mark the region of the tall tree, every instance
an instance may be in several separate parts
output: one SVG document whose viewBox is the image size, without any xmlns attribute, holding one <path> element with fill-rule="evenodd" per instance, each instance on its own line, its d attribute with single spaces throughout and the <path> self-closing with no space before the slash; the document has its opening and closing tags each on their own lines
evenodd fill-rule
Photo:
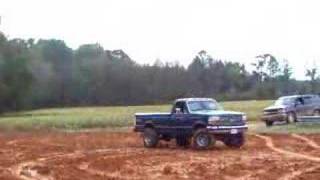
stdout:
<svg viewBox="0 0 320 180">
<path fill-rule="evenodd" d="M 267 74 L 265 70 L 265 66 L 267 62 L 267 60 L 265 56 L 263 55 L 258 55 L 260 56 L 256 56 L 257 62 L 255 62 L 251 64 L 255 68 L 253 72 L 257 75 L 258 82 L 263 82 Z"/>
<path fill-rule="evenodd" d="M 315 93 L 316 89 L 317 81 L 318 71 L 316 66 L 314 64 L 314 66 L 308 69 L 307 67 L 306 72 L 306 76 L 310 78 L 311 92 L 314 93 Z"/>
<path fill-rule="evenodd" d="M 275 57 L 269 54 L 264 55 L 267 56 L 269 58 L 267 62 L 267 66 L 268 76 L 272 78 L 274 78 L 279 75 L 279 74 L 281 70 L 280 71 L 280 67 L 279 63 Z"/>
</svg>

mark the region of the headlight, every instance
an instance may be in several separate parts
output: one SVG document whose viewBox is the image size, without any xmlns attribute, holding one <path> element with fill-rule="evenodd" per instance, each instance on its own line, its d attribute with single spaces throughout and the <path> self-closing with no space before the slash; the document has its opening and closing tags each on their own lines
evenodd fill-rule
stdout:
<svg viewBox="0 0 320 180">
<path fill-rule="evenodd" d="M 285 113 L 285 109 L 280 109 L 279 108 L 278 113 Z"/>
<path fill-rule="evenodd" d="M 216 122 L 220 120 L 220 117 L 216 116 L 213 116 L 208 119 L 208 124 L 214 125 Z"/>
<path fill-rule="evenodd" d="M 243 115 L 242 118 L 243 121 L 247 121 L 247 116 L 245 115 Z"/>
</svg>

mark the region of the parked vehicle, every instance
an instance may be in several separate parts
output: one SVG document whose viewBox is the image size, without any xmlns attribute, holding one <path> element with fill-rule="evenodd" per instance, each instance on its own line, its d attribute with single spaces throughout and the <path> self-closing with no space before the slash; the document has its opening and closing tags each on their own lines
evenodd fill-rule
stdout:
<svg viewBox="0 0 320 180">
<path fill-rule="evenodd" d="M 264 109 L 262 119 L 265 122 L 266 126 L 272 126 L 274 122 L 279 121 L 284 121 L 288 123 L 292 123 L 297 121 L 297 117 L 300 116 L 320 116 L 320 96 L 318 95 L 296 95 L 292 96 L 287 96 L 281 97 L 277 100 L 276 100 L 274 104 Z"/>
<path fill-rule="evenodd" d="M 159 140 L 169 141 L 172 139 L 176 139 L 177 146 L 189 146 L 191 143 L 195 149 L 206 149 L 218 140 L 222 141 L 227 145 L 233 147 L 241 147 L 245 141 L 244 132 L 247 130 L 246 117 L 245 113 L 226 111 L 222 110 L 221 106 L 213 99 L 203 98 L 187 98 L 185 99 L 179 99 L 174 102 L 171 113 L 136 113 L 135 131 L 143 133 L 143 138 L 144 146 L 149 148 L 157 146 Z"/>
</svg>

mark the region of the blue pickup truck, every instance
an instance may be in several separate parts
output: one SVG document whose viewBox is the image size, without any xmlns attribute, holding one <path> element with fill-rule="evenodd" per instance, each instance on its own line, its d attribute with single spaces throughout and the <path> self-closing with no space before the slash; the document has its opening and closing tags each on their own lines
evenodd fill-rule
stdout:
<svg viewBox="0 0 320 180">
<path fill-rule="evenodd" d="M 156 147 L 160 139 L 161 140 L 170 141 L 171 139 L 175 139 L 178 146 L 188 147 L 191 143 L 195 149 L 207 149 L 218 140 L 231 147 L 241 147 L 245 141 L 244 133 L 247 129 L 246 116 L 244 113 L 228 111 L 224 111 L 218 103 L 214 99 L 208 98 L 186 98 L 184 99 L 177 99 L 174 103 L 170 113 L 136 113 L 135 116 L 136 117 L 134 131 L 143 133 L 142 134 L 144 145 L 146 148 Z"/>
</svg>

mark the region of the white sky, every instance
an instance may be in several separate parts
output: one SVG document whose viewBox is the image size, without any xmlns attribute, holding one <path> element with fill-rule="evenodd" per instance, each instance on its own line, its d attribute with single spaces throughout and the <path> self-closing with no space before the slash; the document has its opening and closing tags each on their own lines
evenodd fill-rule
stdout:
<svg viewBox="0 0 320 180">
<path fill-rule="evenodd" d="M 208 51 L 213 57 L 222 59 L 242 62 L 249 66 L 255 56 L 264 53 L 271 53 L 279 59 L 287 59 L 295 71 L 294 77 L 300 79 L 304 78 L 305 66 L 311 66 L 320 59 L 320 1 L 314 0 L 191 0 L 85 0 L 57 0 L 53 1 L 43 0 L 0 0 L 0 14 L 2 18 L 0 28 L 9 38 L 53 38 L 65 40 L 68 46 L 76 48 L 81 44 L 98 42 L 107 49 L 122 49 L 138 63 L 152 63 L 157 59 L 164 61 L 178 61 L 182 64 L 189 64 L 196 53 L 203 49 Z"/>
</svg>

